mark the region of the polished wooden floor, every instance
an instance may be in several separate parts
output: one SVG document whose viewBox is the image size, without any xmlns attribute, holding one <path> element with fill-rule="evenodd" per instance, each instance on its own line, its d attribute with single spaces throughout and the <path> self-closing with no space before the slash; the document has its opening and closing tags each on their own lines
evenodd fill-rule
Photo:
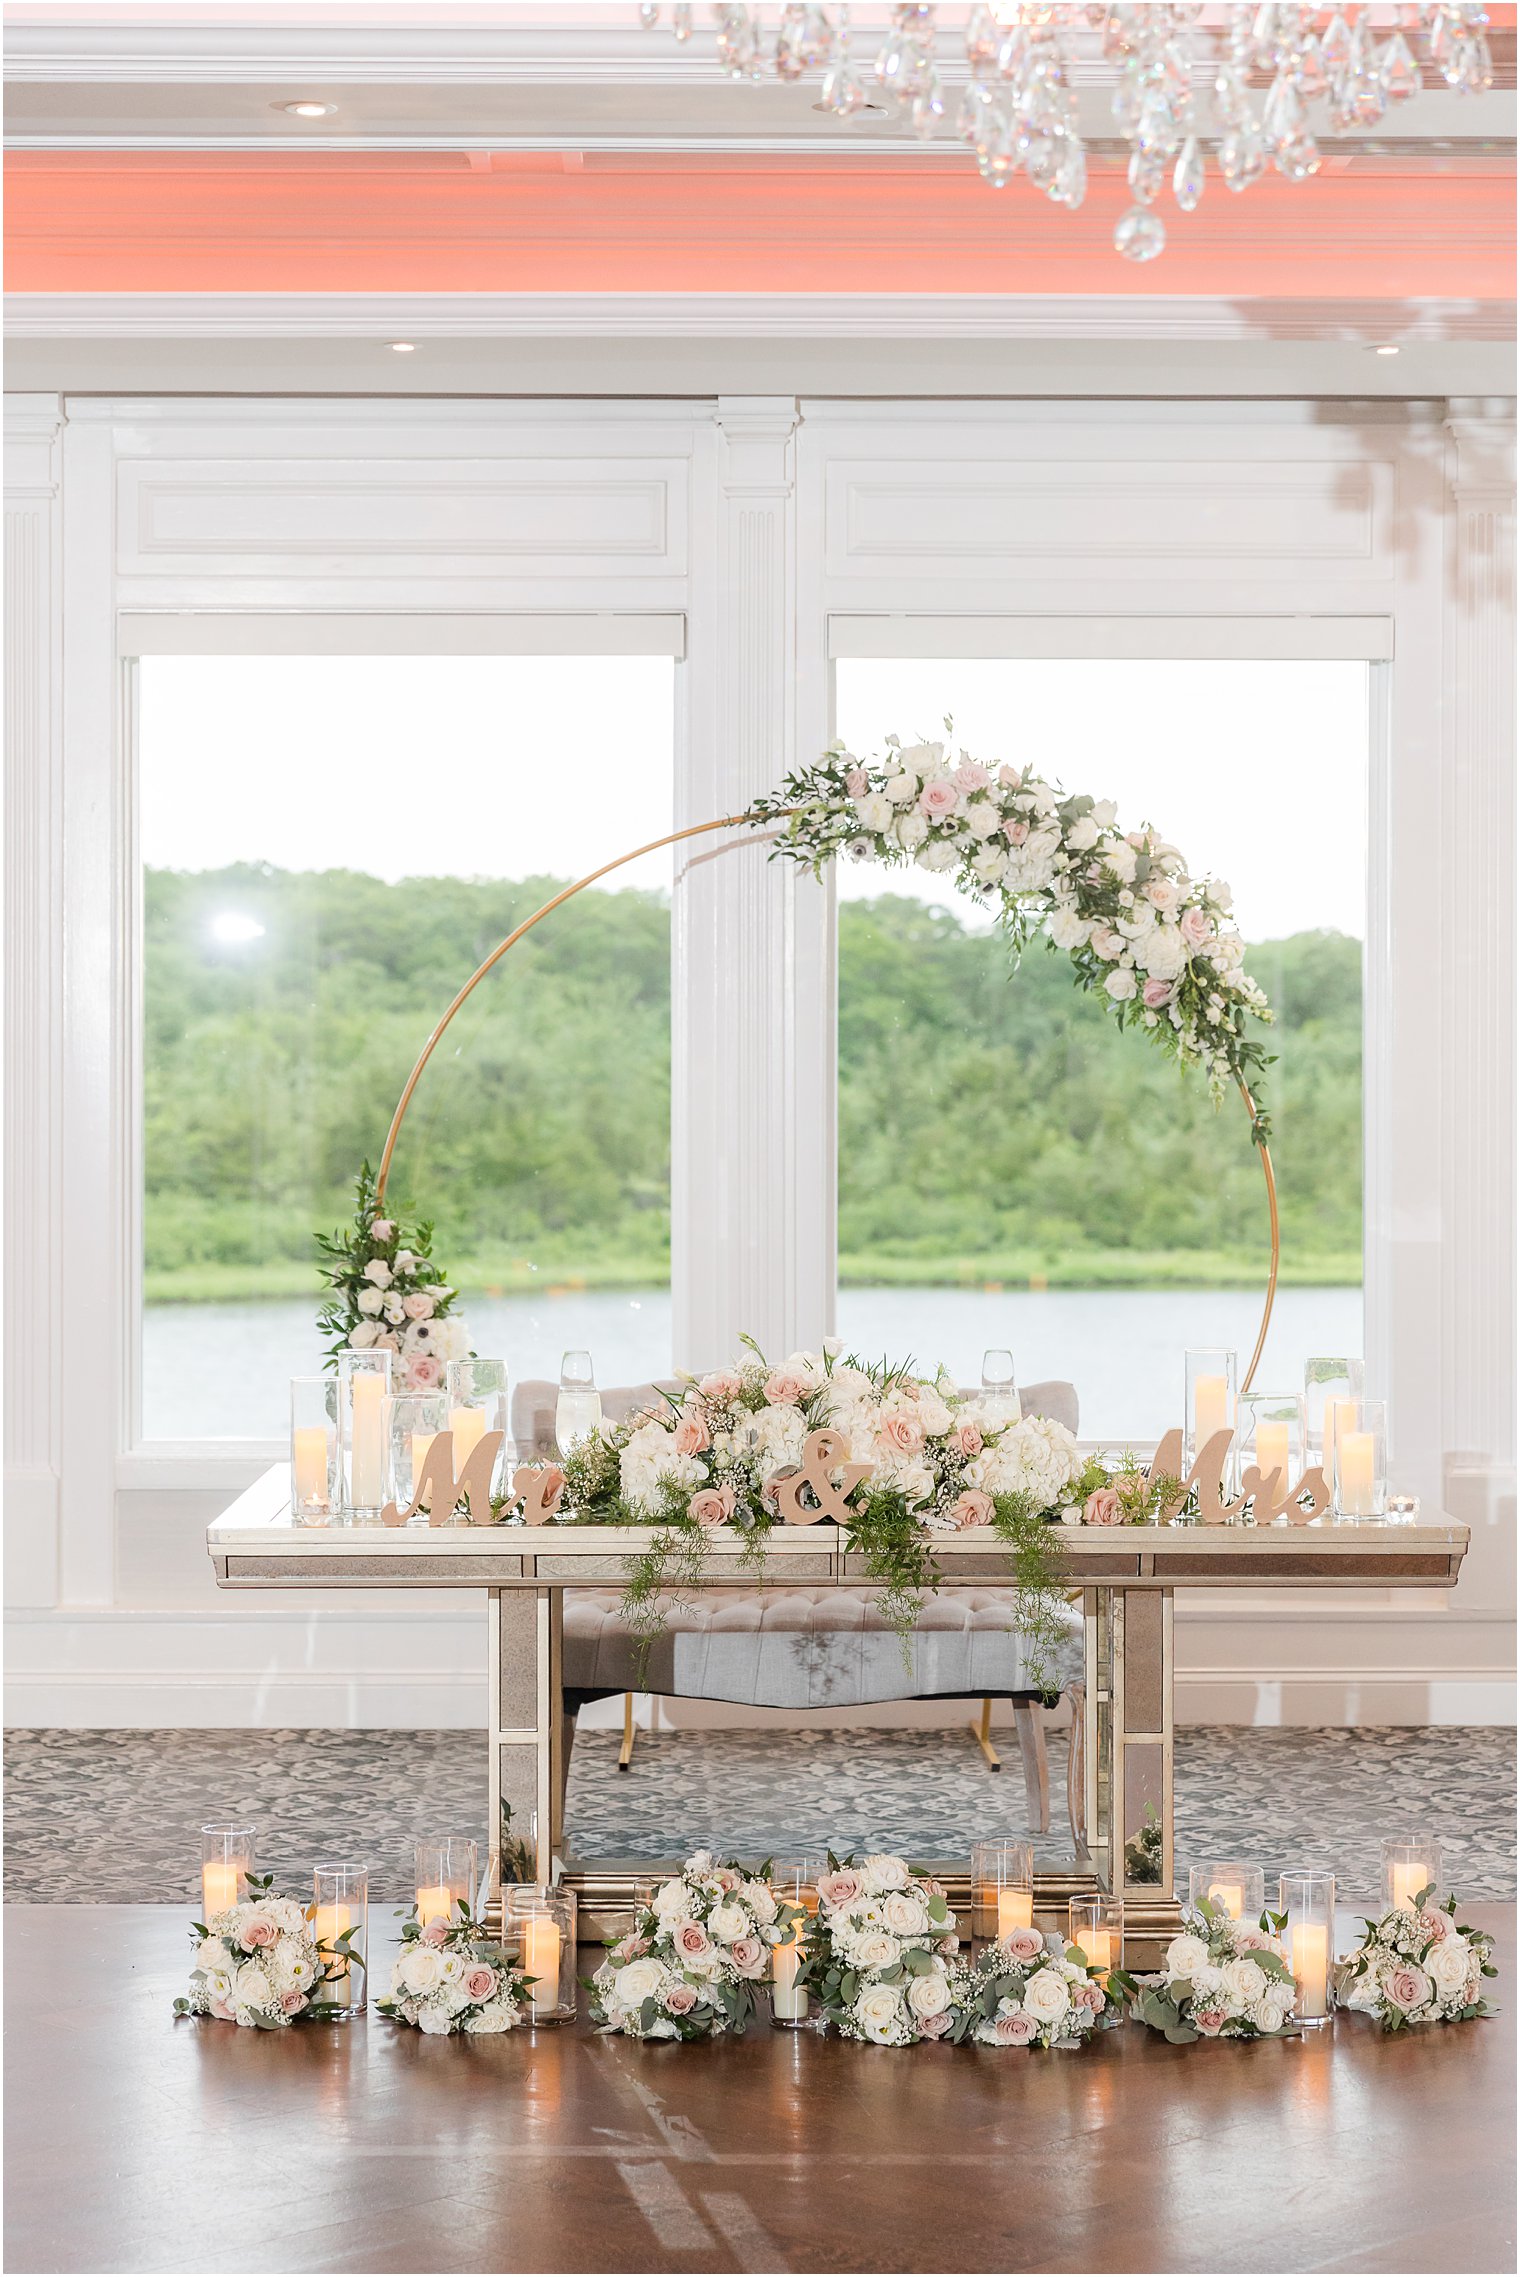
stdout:
<svg viewBox="0 0 1520 2277">
<path fill-rule="evenodd" d="M 7 1907 L 6 2270 L 21 2272 L 1231 2271 L 1513 2271 L 1514 2047 L 1509 2019 L 1388 2040 L 1350 2016 L 1315 2041 L 1174 2049 L 1139 2028 L 1121 2029 L 1084 2054 L 1038 2055 L 929 2047 L 901 2054 L 757 2028 L 746 2042 L 696 2050 L 595 2039 L 584 2029 L 463 2042 L 435 2041 L 382 2023 L 267 2035 L 171 2019 L 187 1952 L 185 1914 L 169 1907 Z M 1473 1906 L 1470 1916 L 1502 1936 L 1499 1999 L 1513 2008 L 1514 1908 Z"/>
</svg>

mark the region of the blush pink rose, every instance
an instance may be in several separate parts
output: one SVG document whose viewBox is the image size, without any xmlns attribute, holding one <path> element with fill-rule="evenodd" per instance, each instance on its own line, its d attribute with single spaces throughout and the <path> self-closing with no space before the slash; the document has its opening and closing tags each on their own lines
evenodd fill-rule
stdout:
<svg viewBox="0 0 1520 2277">
<path fill-rule="evenodd" d="M 1106 2005 L 1106 1997 L 1103 1987 L 1096 1982 L 1074 1984 L 1070 1989 L 1070 1996 L 1073 2006 L 1083 2008 L 1094 2014 L 1100 2013 Z"/>
<path fill-rule="evenodd" d="M 563 1469 L 556 1464 L 548 1463 L 538 1467 L 538 1475 L 543 1482 L 542 1507 L 545 1511 L 556 1511 L 560 1506 L 567 1483 Z"/>
<path fill-rule="evenodd" d="M 991 781 L 990 773 L 976 761 L 963 760 L 954 770 L 951 779 L 961 792 L 968 794 L 987 788 Z"/>
<path fill-rule="evenodd" d="M 950 2031 L 954 2020 L 953 2014 L 948 2008 L 931 2017 L 918 2020 L 922 2036 L 927 2039 L 937 2039 Z"/>
<path fill-rule="evenodd" d="M 280 2004 L 282 2012 L 289 2015 L 299 2013 L 307 2004 L 307 1996 L 296 1990 L 290 1990 L 281 1995 Z"/>
<path fill-rule="evenodd" d="M 272 1947 L 277 1939 L 278 1933 L 273 1922 L 264 1916 L 255 1915 L 243 1926 L 238 1940 L 246 1950 L 256 1950 Z"/>
<path fill-rule="evenodd" d="M 1009 2015 L 998 2016 L 993 2023 L 993 2030 L 996 2041 L 1003 2045 L 1027 2045 L 1037 2037 L 1038 2026 L 1034 2017 L 1022 2011 L 1017 2011 Z"/>
<path fill-rule="evenodd" d="M 1022 1963 L 1032 1961 L 1044 1953 L 1044 1941 L 1040 1932 L 1032 1927 L 1014 1927 L 997 1941 L 1013 1960 Z"/>
<path fill-rule="evenodd" d="M 1005 764 L 999 768 L 998 781 L 1004 787 L 1011 790 L 1019 790 L 1023 781 L 1023 772 L 1016 767 Z"/>
<path fill-rule="evenodd" d="M 711 1444 L 710 1435 L 705 1421 L 700 1415 L 685 1415 L 677 1426 L 674 1435 L 676 1453 L 683 1456 L 694 1456 L 706 1451 Z"/>
<path fill-rule="evenodd" d="M 774 1405 L 799 1405 L 806 1395 L 806 1387 L 798 1375 L 778 1368 L 769 1375 L 764 1386 L 764 1396 L 767 1402 Z"/>
<path fill-rule="evenodd" d="M 1172 910 L 1179 898 L 1178 888 L 1173 881 L 1163 878 L 1152 878 L 1145 887 L 1146 898 L 1152 906 L 1164 911 Z"/>
<path fill-rule="evenodd" d="M 1142 994 L 1142 1001 L 1148 1009 L 1159 1009 L 1172 999 L 1174 992 L 1174 984 L 1155 978 L 1150 978 L 1145 982 Z"/>
<path fill-rule="evenodd" d="M 434 1919 L 421 1929 L 418 1942 L 434 1948 L 441 1948 L 446 1944 L 448 1932 L 446 1923 L 440 1919 Z"/>
<path fill-rule="evenodd" d="M 1193 2020 L 1198 2031 L 1205 2036 L 1217 2036 L 1227 2019 L 1225 2009 L 1207 2009 L 1195 2010 Z"/>
<path fill-rule="evenodd" d="M 1273 1939 L 1259 1929 L 1245 1928 L 1236 1929 L 1234 1940 L 1237 1950 L 1243 1952 L 1272 1949 Z"/>
<path fill-rule="evenodd" d="M 1429 1980 L 1423 1970 L 1413 1967 L 1402 1967 L 1389 1972 L 1385 1979 L 1386 1995 L 1394 2005 L 1407 2012 L 1419 2007 L 1429 1999 L 1431 1989 Z"/>
<path fill-rule="evenodd" d="M 406 1364 L 406 1377 L 409 1387 L 414 1390 L 425 1390 L 434 1388 L 442 1381 L 442 1367 L 440 1362 L 430 1355 L 425 1354 L 409 1359 Z"/>
<path fill-rule="evenodd" d="M 753 1936 L 745 1936 L 734 1943 L 730 1950 L 730 1956 L 735 1967 L 742 1978 L 757 1978 L 763 1975 L 765 1970 L 765 1947 L 759 1939 Z"/>
<path fill-rule="evenodd" d="M 418 1291 L 406 1296 L 403 1300 L 403 1308 L 409 1320 L 418 1321 L 429 1319 L 435 1311 L 436 1301 L 432 1294 L 424 1291 Z"/>
<path fill-rule="evenodd" d="M 710 1940 L 701 1925 L 693 1921 L 686 1921 L 679 1924 L 674 1932 L 673 1942 L 678 1953 L 687 1958 L 701 1958 L 710 1950 Z"/>
<path fill-rule="evenodd" d="M 663 2004 L 669 2014 L 686 2015 L 697 2005 L 698 1996 L 696 1988 L 684 1982 L 677 1982 L 669 1987 L 663 1996 Z"/>
<path fill-rule="evenodd" d="M 889 1415 L 882 1419 L 879 1433 L 887 1446 L 897 1453 L 912 1454 L 919 1451 L 923 1443 L 923 1428 L 916 1419 L 907 1415 Z"/>
<path fill-rule="evenodd" d="M 710 1878 L 716 1887 L 726 1895 L 739 1887 L 740 1877 L 733 1868 L 717 1868 Z"/>
<path fill-rule="evenodd" d="M 464 1989 L 472 2001 L 481 2002 L 489 2000 L 497 1991 L 498 1979 L 495 1969 L 484 1963 L 478 1963 L 467 1969 L 463 1981 Z"/>
<path fill-rule="evenodd" d="M 232 2022 L 236 2021 L 234 2008 L 213 1998 L 208 2002 L 208 2011 L 211 2016 L 219 2020 Z"/>
<path fill-rule="evenodd" d="M 1007 820 L 1003 825 L 1003 834 L 1012 846 L 1021 846 L 1029 837 L 1029 824 L 1021 820 Z"/>
<path fill-rule="evenodd" d="M 869 777 L 864 769 L 857 767 L 845 771 L 844 784 L 847 795 L 853 799 L 863 798 L 869 791 Z"/>
<path fill-rule="evenodd" d="M 1436 1942 L 1444 1941 L 1452 1931 L 1450 1917 L 1441 1910 L 1434 1908 L 1425 1908 L 1418 1916 L 1420 1927 L 1428 1938 Z"/>
<path fill-rule="evenodd" d="M 1191 950 L 1204 945 L 1213 935 L 1213 921 L 1202 908 L 1192 907 L 1184 911 L 1179 922 L 1179 929 L 1183 939 Z"/>
<path fill-rule="evenodd" d="M 1121 1525 L 1125 1520 L 1118 1493 L 1112 1488 L 1098 1489 L 1088 1497 L 1083 1507 L 1083 1523 L 1088 1526 L 1109 1527 Z"/>
<path fill-rule="evenodd" d="M 823 1904 L 836 1908 L 847 1906 L 860 1895 L 862 1886 L 860 1876 L 848 1869 L 838 1869 L 820 1878 L 817 1886 L 820 1900 Z"/>
<path fill-rule="evenodd" d="M 951 1435 L 951 1442 L 958 1452 L 967 1459 L 973 1458 L 981 1452 L 985 1443 L 982 1432 L 975 1424 L 963 1423 L 955 1427 Z"/>
<path fill-rule="evenodd" d="M 925 784 L 918 801 L 919 810 L 931 820 L 943 819 L 954 813 L 960 803 L 960 793 L 949 778 L 937 778 Z"/>
<path fill-rule="evenodd" d="M 990 1525 L 994 1515 L 994 1507 L 991 1498 L 983 1491 L 969 1488 L 959 1496 L 948 1512 L 948 1516 L 958 1530 Z"/>
<path fill-rule="evenodd" d="M 701 1526 L 712 1528 L 724 1525 L 732 1515 L 735 1505 L 735 1496 L 731 1487 L 701 1489 L 688 1502 L 688 1514 Z"/>
<path fill-rule="evenodd" d="M 717 1371 L 700 1378 L 699 1389 L 705 1398 L 727 1402 L 737 1397 L 742 1387 L 740 1378 L 731 1371 Z"/>
<path fill-rule="evenodd" d="M 381 1218 L 375 1218 L 371 1224 L 371 1234 L 374 1240 L 382 1243 L 387 1242 L 393 1238 L 395 1231 L 394 1222 Z"/>
</svg>

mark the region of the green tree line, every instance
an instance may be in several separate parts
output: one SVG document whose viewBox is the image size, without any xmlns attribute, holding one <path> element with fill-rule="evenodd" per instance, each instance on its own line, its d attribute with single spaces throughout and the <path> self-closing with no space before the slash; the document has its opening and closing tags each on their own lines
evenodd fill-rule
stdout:
<svg viewBox="0 0 1520 2277">
<path fill-rule="evenodd" d="M 1003 939 L 915 901 L 889 897 L 840 905 L 840 1272 L 854 1282 L 1046 1281 L 1071 1286 L 1255 1283 L 1264 1253 L 1263 1183 L 1237 1100 L 1216 1114 L 1198 1075 L 1184 1075 L 1073 989 L 1066 958 L 1035 951 L 1015 977 Z M 375 878 L 240 866 L 209 872 L 149 871 L 146 883 L 146 1272 L 149 1297 L 228 1298 L 314 1289 L 312 1231 L 346 1219 L 358 1161 L 377 1158 L 397 1096 L 422 1042 L 465 975 L 557 882 Z M 471 998 L 427 1071 L 398 1150 L 391 1197 L 437 1220 L 436 1253 L 463 1286 L 638 1285 L 669 1271 L 670 910 L 657 893 L 590 891 L 527 938 Z M 1287 1277 L 1306 1283 L 1360 1278 L 1360 945 L 1335 934 L 1308 933 L 1255 948 L 1249 964 L 1279 1012 L 1271 1086 Z M 213 929 L 229 913 L 263 927 L 258 937 L 226 942 Z"/>
</svg>

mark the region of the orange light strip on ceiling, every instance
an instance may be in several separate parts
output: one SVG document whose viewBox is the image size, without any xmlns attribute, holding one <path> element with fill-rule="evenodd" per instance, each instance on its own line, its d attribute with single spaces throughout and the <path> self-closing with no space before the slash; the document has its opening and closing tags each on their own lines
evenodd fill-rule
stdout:
<svg viewBox="0 0 1520 2277">
<path fill-rule="evenodd" d="M 1111 232 L 1129 197 L 1121 169 L 1095 168 L 1087 205 L 1073 216 L 1017 185 L 994 194 L 968 163 L 588 156 L 495 154 L 488 165 L 456 153 L 104 154 L 13 153 L 6 167 L 7 284 L 12 291 L 1043 293 L 1508 299 L 1514 287 L 1514 170 L 1499 160 L 1452 162 L 1448 171 L 1362 156 L 1296 186 L 1268 177 L 1237 198 L 1214 182 L 1194 215 L 1167 213 L 1169 246 L 1142 270 L 1113 253 Z"/>
</svg>

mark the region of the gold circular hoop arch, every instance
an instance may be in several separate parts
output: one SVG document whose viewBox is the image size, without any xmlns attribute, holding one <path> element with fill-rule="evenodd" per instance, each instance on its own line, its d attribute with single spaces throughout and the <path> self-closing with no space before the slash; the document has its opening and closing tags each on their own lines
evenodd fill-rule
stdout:
<svg viewBox="0 0 1520 2277">
<path fill-rule="evenodd" d="M 430 1034 L 411 1071 L 394 1112 L 385 1141 L 376 1184 L 376 1204 L 383 1201 L 397 1141 L 411 1100 L 430 1058 L 454 1018 L 475 988 L 515 944 L 558 907 L 608 874 L 642 856 L 706 833 L 745 824 L 746 816 L 734 815 L 692 825 L 640 846 L 572 882 L 517 926 L 474 971 L 452 1000 Z M 1254 1349 L 1239 1388 L 1242 1393 L 1250 1388 L 1265 1345 L 1275 1298 L 1279 1267 L 1280 1225 L 1276 1180 L 1269 1150 L 1264 1141 L 1259 1147 L 1267 1194 L 1270 1231 L 1270 1262 L 1264 1306 Z M 1252 1093 L 1242 1079 L 1237 1086 L 1253 1124 L 1256 1111 Z"/>
</svg>

